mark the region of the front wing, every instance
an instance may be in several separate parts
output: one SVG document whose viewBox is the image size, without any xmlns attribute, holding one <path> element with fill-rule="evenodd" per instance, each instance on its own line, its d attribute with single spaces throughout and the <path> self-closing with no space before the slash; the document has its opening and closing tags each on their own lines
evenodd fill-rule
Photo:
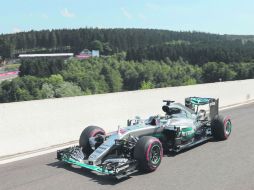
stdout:
<svg viewBox="0 0 254 190">
<path fill-rule="evenodd" d="M 131 174 L 137 172 L 137 164 L 136 160 L 130 160 L 125 164 L 118 167 L 119 166 L 115 165 L 112 167 L 113 166 L 108 164 L 102 165 L 104 164 L 98 165 L 93 165 L 89 164 L 88 159 L 85 158 L 85 156 L 79 156 L 83 154 L 81 148 L 77 146 L 73 147 L 72 147 L 60 150 L 57 151 L 57 159 L 64 162 L 84 168 L 94 171 L 101 174 L 114 176 L 118 179 L 129 176 Z"/>
</svg>

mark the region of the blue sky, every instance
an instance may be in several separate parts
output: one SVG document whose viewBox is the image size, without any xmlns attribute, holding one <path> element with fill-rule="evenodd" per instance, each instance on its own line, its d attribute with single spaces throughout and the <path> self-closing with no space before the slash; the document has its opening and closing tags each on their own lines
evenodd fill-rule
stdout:
<svg viewBox="0 0 254 190">
<path fill-rule="evenodd" d="M 113 28 L 117 27 L 130 28 L 147 28 L 166 29 L 180 31 L 199 31 L 223 34 L 254 34 L 254 0 L 161 0 L 72 0 L 1 0 L 0 7 L 0 33 L 13 33 L 23 31 L 48 29 L 71 28 L 93 27 L 106 28 Z"/>
</svg>

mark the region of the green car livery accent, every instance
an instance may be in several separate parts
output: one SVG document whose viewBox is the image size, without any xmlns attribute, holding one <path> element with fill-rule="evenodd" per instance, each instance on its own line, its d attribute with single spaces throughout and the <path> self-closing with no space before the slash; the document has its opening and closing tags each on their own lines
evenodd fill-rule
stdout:
<svg viewBox="0 0 254 190">
<path fill-rule="evenodd" d="M 84 163 L 81 162 L 73 159 L 71 158 L 63 158 L 63 160 L 62 161 L 75 165 L 85 168 L 95 171 L 100 173 L 110 175 L 108 174 L 113 174 L 113 171 L 108 171 L 108 170 L 103 168 L 99 166 L 91 165 Z"/>
</svg>

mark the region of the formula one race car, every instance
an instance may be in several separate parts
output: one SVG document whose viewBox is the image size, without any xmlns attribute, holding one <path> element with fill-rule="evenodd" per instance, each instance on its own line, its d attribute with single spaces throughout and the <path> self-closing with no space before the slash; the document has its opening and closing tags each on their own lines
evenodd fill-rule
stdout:
<svg viewBox="0 0 254 190">
<path fill-rule="evenodd" d="M 57 158 L 62 161 L 105 174 L 114 176 L 118 179 L 128 176 L 137 171 L 151 172 L 157 169 L 161 162 L 163 156 L 163 152 L 167 151 L 172 152 L 178 152 L 214 138 L 216 140 L 225 140 L 230 136 L 232 127 L 230 118 L 219 115 L 218 104 L 220 99 L 209 98 L 189 97 L 185 99 L 185 105 L 168 100 L 163 101 L 167 103 L 161 108 L 165 112 L 165 116 L 152 116 L 145 120 L 142 120 L 138 117 L 133 120 L 127 120 L 127 127 L 123 128 L 118 127 L 118 131 L 107 134 L 102 128 L 95 126 L 89 126 L 83 130 L 79 140 L 79 146 L 72 147 L 57 151 Z M 208 105 L 209 109 L 209 114 L 204 110 L 198 108 L 203 105 Z"/>
</svg>

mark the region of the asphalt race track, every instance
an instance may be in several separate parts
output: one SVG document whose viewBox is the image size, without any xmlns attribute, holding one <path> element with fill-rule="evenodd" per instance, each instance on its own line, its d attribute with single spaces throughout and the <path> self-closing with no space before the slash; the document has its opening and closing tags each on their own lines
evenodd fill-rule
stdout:
<svg viewBox="0 0 254 190">
<path fill-rule="evenodd" d="M 106 189 L 133 190 L 145 189 L 168 190 L 254 190 L 254 103 L 224 111 L 222 112 L 231 115 L 233 123 L 233 130 L 231 136 L 227 141 L 219 142 L 209 142 L 174 156 L 164 156 L 161 164 L 157 171 L 147 174 L 138 173 L 125 180 L 118 181 L 106 176 L 97 175 L 84 169 L 76 168 L 72 168 L 62 163 L 58 162 L 55 158 L 56 154 L 48 154 L 41 156 L 11 163 L 0 166 L 0 190 L 70 190 L 102 190 Z"/>
</svg>

